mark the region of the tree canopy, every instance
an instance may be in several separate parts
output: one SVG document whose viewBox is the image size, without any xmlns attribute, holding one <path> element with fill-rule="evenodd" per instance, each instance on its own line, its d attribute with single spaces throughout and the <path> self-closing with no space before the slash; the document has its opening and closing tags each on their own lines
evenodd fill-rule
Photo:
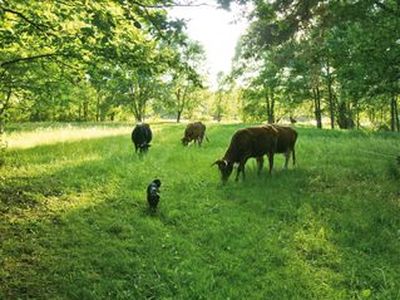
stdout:
<svg viewBox="0 0 400 300">
<path fill-rule="evenodd" d="M 398 98 L 400 87 L 400 3 L 395 0 L 352 0 L 348 1 L 286 0 L 214 0 L 222 7 L 228 9 L 233 2 L 240 5 L 250 4 L 247 16 L 250 26 L 238 43 L 232 73 L 220 77 L 217 91 L 207 90 L 206 77 L 202 64 L 205 60 L 205 51 L 199 43 L 191 40 L 185 32 L 185 21 L 168 17 L 168 8 L 175 5 L 194 5 L 194 1 L 152 0 L 120 0 L 50 1 L 0 0 L 0 38 L 2 45 L 0 52 L 0 134 L 7 118 L 17 121 L 70 121 L 130 119 L 141 121 L 152 114 L 175 119 L 179 122 L 183 114 L 190 117 L 197 110 L 218 120 L 225 116 L 276 122 L 284 117 L 313 116 L 318 127 L 322 127 L 326 118 L 331 127 L 350 128 L 362 126 L 363 119 L 378 127 L 400 130 L 398 111 Z"/>
<path fill-rule="evenodd" d="M 248 101 L 265 101 L 266 90 L 275 89 L 274 95 L 286 108 L 291 107 L 293 103 L 310 101 L 313 107 L 317 124 L 320 128 L 322 113 L 327 113 L 332 127 L 350 128 L 359 124 L 360 113 L 371 116 L 371 121 L 376 122 L 376 111 L 381 109 L 383 118 L 378 121 L 383 125 L 388 122 L 392 130 L 400 130 L 397 103 L 397 99 L 400 92 L 400 5 L 398 1 L 390 0 L 340 1 L 336 0 L 324 1 L 277 0 L 273 1 L 253 0 L 255 1 L 235 1 L 240 3 L 251 2 L 254 8 L 249 14 L 250 26 L 246 35 L 242 37 L 237 58 L 236 74 L 242 74 L 249 70 L 254 73 L 254 64 L 258 73 L 247 81 L 250 90 L 254 90 L 255 85 L 264 90 L 258 97 L 251 96 Z M 220 1 L 227 7 L 232 1 Z M 278 81 L 280 87 L 276 91 Z"/>
</svg>

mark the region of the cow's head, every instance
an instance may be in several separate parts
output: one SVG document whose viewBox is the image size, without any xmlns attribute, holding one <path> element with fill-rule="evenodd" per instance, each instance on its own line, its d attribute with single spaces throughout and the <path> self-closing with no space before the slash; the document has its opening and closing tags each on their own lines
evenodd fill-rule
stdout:
<svg viewBox="0 0 400 300">
<path fill-rule="evenodd" d="M 221 179 L 224 184 L 226 183 L 233 170 L 233 163 L 225 160 L 217 160 L 211 165 L 217 165 L 221 174 Z"/>
<path fill-rule="evenodd" d="M 181 141 L 184 146 L 187 146 L 189 143 L 189 138 L 185 136 L 185 137 L 182 138 Z"/>
<path fill-rule="evenodd" d="M 151 146 L 150 144 L 146 143 L 142 143 L 139 147 L 140 151 L 143 152 L 147 152 L 148 150 Z"/>
</svg>

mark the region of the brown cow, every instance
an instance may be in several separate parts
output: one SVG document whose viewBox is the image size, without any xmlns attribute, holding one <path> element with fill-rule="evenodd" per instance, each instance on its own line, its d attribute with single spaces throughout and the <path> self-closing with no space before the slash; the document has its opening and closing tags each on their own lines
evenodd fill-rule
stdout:
<svg viewBox="0 0 400 300">
<path fill-rule="evenodd" d="M 206 127 L 203 123 L 199 122 L 195 122 L 193 123 L 189 123 L 186 128 L 184 132 L 184 136 L 181 140 L 183 145 L 186 146 L 192 141 L 194 140 L 194 143 L 197 143 L 200 147 L 202 143 L 205 136 Z M 208 142 L 208 138 L 206 137 L 206 138 Z"/>
<path fill-rule="evenodd" d="M 271 173 L 273 166 L 273 157 L 276 150 L 278 137 L 278 131 L 272 126 L 262 126 L 258 127 L 253 127 L 240 129 L 233 134 L 229 147 L 223 158 L 212 163 L 218 165 L 223 183 L 227 181 L 232 172 L 234 163 L 239 163 L 235 180 L 238 181 L 240 172 L 242 172 L 243 180 L 245 177 L 245 165 L 248 159 L 252 157 L 257 158 L 258 169 L 258 173 L 262 170 L 263 164 L 263 156 L 267 153 L 269 160 L 269 173 Z"/>
<path fill-rule="evenodd" d="M 275 124 L 267 124 L 263 126 L 275 128 L 278 132 L 278 137 L 277 148 L 275 153 L 283 153 L 285 156 L 285 164 L 284 166 L 286 170 L 288 168 L 288 164 L 290 157 L 291 152 L 292 156 L 293 166 L 295 166 L 295 145 L 298 135 L 298 134 L 295 129 L 291 128 L 293 127 L 279 125 Z"/>
</svg>

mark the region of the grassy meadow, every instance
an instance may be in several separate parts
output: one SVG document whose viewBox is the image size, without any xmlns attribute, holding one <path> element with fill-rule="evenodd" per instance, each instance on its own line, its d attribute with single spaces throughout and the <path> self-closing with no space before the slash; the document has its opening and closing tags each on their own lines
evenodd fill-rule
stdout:
<svg viewBox="0 0 400 300">
<path fill-rule="evenodd" d="M 32 128 L 28 126 L 13 126 L 8 134 L 9 147 L 5 164 L 0 171 L 0 299 L 40 298 L 45 299 L 341 299 L 400 299 L 400 170 L 391 154 L 400 154 L 399 134 L 320 130 L 309 128 L 298 128 L 297 167 L 283 170 L 283 155 L 276 155 L 274 175 L 268 176 L 266 163 L 262 176 L 257 176 L 255 160 L 249 160 L 246 167 L 246 181 L 235 183 L 233 175 L 225 186 L 221 185 L 216 167 L 210 166 L 213 161 L 223 156 L 233 132 L 244 125 L 209 125 L 207 130 L 210 141 L 199 148 L 192 145 L 185 148 L 179 143 L 185 125 L 167 124 L 152 124 L 154 138 L 149 153 L 141 160 L 134 153 L 130 137 L 131 127 L 126 125 L 74 125 L 58 124 Z M 156 214 L 148 213 L 145 188 L 154 177 L 162 179 L 161 201 Z"/>
</svg>

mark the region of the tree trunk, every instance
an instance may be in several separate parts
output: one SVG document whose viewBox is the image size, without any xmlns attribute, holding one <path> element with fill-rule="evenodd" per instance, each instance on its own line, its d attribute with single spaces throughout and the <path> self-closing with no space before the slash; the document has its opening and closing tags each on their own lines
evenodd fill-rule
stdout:
<svg viewBox="0 0 400 300">
<path fill-rule="evenodd" d="M 6 97 L 5 97 L 4 101 L 1 102 L 0 113 L 0 138 L 3 136 L 4 132 L 5 125 L 6 119 L 6 112 L 9 106 L 9 102 L 11 97 L 12 92 L 11 88 L 10 88 L 7 93 Z"/>
<path fill-rule="evenodd" d="M 359 107 L 357 99 L 355 102 L 355 113 L 356 125 L 356 129 L 360 129 L 360 118 Z"/>
<path fill-rule="evenodd" d="M 222 119 L 222 108 L 220 108 L 222 107 L 218 108 L 217 113 L 217 122 L 220 123 Z"/>
<path fill-rule="evenodd" d="M 11 88 L 10 88 L 7 93 L 5 100 L 0 102 L 1 106 L 0 107 L 0 165 L 4 164 L 4 158 L 3 154 L 6 148 L 7 148 L 7 144 L 5 138 L 4 131 L 5 133 L 6 116 L 6 112 L 9 106 L 9 102 L 11 97 L 12 92 Z"/>
<path fill-rule="evenodd" d="M 88 120 L 88 101 L 85 97 L 85 99 L 83 103 L 83 120 L 86 121 Z"/>
<path fill-rule="evenodd" d="M 183 111 L 186 106 L 186 98 L 187 92 L 187 88 L 186 86 L 183 90 L 183 92 L 179 87 L 175 94 L 177 99 L 177 105 L 176 103 L 177 111 L 177 123 L 180 123 L 181 118 Z"/>
<path fill-rule="evenodd" d="M 81 121 L 82 121 L 82 105 L 83 104 L 79 103 L 78 112 L 78 120 Z"/>
<path fill-rule="evenodd" d="M 344 129 L 353 129 L 354 127 L 354 123 L 352 109 L 350 105 L 349 101 L 342 101 L 337 103 L 337 122 L 339 126 L 339 128 Z"/>
<path fill-rule="evenodd" d="M 272 91 L 270 97 L 267 93 L 266 100 L 266 107 L 267 111 L 268 123 L 269 124 L 275 123 L 274 108 L 275 101 L 273 96 L 273 92 Z"/>
<path fill-rule="evenodd" d="M 129 88 L 132 99 L 132 104 L 131 109 L 132 111 L 136 122 L 142 122 L 142 107 L 140 99 L 141 97 L 140 90 L 137 88 L 136 90 L 135 88 L 132 84 Z M 135 93 L 135 90 L 140 91 L 137 93 Z"/>
<path fill-rule="evenodd" d="M 335 119 L 335 107 L 333 94 L 332 87 L 332 77 L 330 72 L 330 68 L 329 61 L 327 63 L 327 77 L 328 95 L 328 99 L 330 115 L 330 119 L 331 129 L 334 129 Z"/>
<path fill-rule="evenodd" d="M 391 131 L 400 131 L 399 116 L 398 112 L 397 101 L 396 96 L 392 96 L 391 101 L 390 108 L 390 116 L 391 114 L 390 125 Z"/>
<path fill-rule="evenodd" d="M 321 107 L 320 92 L 318 86 L 317 88 L 313 88 L 314 104 L 314 111 L 316 123 L 317 128 L 322 129 L 322 122 L 321 111 Z"/>
<path fill-rule="evenodd" d="M 391 98 L 390 107 L 390 129 L 391 131 L 395 131 L 395 122 L 394 105 L 394 100 L 395 99 Z"/>
<path fill-rule="evenodd" d="M 98 91 L 97 95 L 96 108 L 96 121 L 97 123 L 100 119 L 100 99 L 101 97 Z"/>
<path fill-rule="evenodd" d="M 395 116 L 397 131 L 400 132 L 400 123 L 398 107 L 397 97 L 394 96 L 394 108 Z"/>
<path fill-rule="evenodd" d="M 134 117 L 136 122 L 142 122 L 142 117 L 139 112 L 139 115 L 138 113 L 134 113 Z"/>
<path fill-rule="evenodd" d="M 396 105 L 395 114 L 396 112 L 396 117 L 397 131 L 400 132 L 400 120 L 398 106 L 397 100 L 395 103 Z"/>
<path fill-rule="evenodd" d="M 179 123 L 180 123 L 181 116 L 182 112 L 182 110 L 178 110 L 177 113 L 177 117 L 176 122 Z"/>
</svg>

